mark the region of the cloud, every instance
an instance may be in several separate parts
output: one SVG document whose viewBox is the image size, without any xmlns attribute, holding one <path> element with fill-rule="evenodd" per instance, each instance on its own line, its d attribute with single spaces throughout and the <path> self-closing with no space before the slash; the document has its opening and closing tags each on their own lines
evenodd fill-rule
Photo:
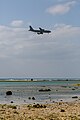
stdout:
<svg viewBox="0 0 80 120">
<path fill-rule="evenodd" d="M 61 52 L 61 48 L 64 52 L 67 45 L 68 47 L 68 52 L 71 47 L 72 44 L 76 45 L 74 46 L 79 45 L 74 42 L 75 41 L 80 38 L 80 28 L 78 27 L 74 27 L 70 25 L 60 24 L 55 24 L 54 26 L 54 30 L 52 30 L 52 33 L 48 35 L 49 34 L 44 34 L 40 36 L 37 35 L 37 34 L 30 32 L 25 28 L 17 28 L 4 26 L 0 26 L 0 52 L 1 50 L 0 54 L 0 58 L 4 57 L 3 56 L 8 58 L 12 57 L 22 59 L 43 59 L 48 58 L 49 60 L 51 56 L 52 59 L 57 58 L 54 56 L 57 55 L 56 52 Z M 54 50 L 55 51 L 55 55 L 52 54 L 54 54 Z M 64 44 L 65 43 L 67 44 Z M 70 45 L 70 48 L 69 47 Z"/>
<path fill-rule="evenodd" d="M 11 26 L 4 26 L 0 25 L 0 64 L 1 68 L 0 73 L 3 75 L 7 76 L 11 75 L 13 76 L 15 75 L 20 76 L 24 76 L 24 73 L 26 73 L 30 76 L 29 77 L 37 74 L 37 78 L 39 76 L 56 76 L 56 74 L 61 75 L 68 73 L 68 71 L 71 72 L 72 69 L 72 71 L 73 76 L 75 72 L 73 68 L 75 67 L 75 70 L 80 70 L 76 68 L 77 64 L 79 65 L 80 61 L 80 27 L 75 27 L 70 25 L 60 24 L 55 24 L 51 34 L 48 34 L 38 35 L 35 33 L 30 32 L 27 28 L 19 27 L 19 28 Z M 78 66 L 79 67 L 80 69 L 80 66 Z"/>
<path fill-rule="evenodd" d="M 18 27 L 22 26 L 23 25 L 23 21 L 21 20 L 15 20 L 11 22 L 11 26 Z"/>
<path fill-rule="evenodd" d="M 47 12 L 53 15 L 60 14 L 64 14 L 70 11 L 73 5 L 74 6 L 76 2 L 77 1 L 70 1 L 72 2 L 68 2 L 64 4 L 59 4 L 51 7 L 46 10 Z"/>
</svg>

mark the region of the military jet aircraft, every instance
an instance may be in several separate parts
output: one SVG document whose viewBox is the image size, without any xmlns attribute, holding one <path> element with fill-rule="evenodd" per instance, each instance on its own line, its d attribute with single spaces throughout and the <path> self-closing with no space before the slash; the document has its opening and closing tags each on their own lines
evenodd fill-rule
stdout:
<svg viewBox="0 0 80 120">
<path fill-rule="evenodd" d="M 36 32 L 37 34 L 50 33 L 51 33 L 51 31 L 43 29 L 39 27 L 39 30 L 36 30 L 31 27 L 33 26 L 28 26 L 30 27 L 29 31 Z"/>
</svg>

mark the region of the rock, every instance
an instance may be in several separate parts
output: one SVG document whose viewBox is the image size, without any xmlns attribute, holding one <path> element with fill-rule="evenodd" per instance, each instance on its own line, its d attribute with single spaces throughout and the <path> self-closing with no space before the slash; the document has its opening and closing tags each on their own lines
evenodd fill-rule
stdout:
<svg viewBox="0 0 80 120">
<path fill-rule="evenodd" d="M 26 102 L 26 100 L 23 101 Z"/>
<path fill-rule="evenodd" d="M 30 98 L 32 97 L 28 97 L 29 100 L 32 100 L 30 99 L 35 100 L 35 97 Z"/>
<path fill-rule="evenodd" d="M 32 97 L 27 98 L 30 100 L 31 98 Z"/>
<path fill-rule="evenodd" d="M 32 97 L 32 100 L 35 100 L 35 97 Z"/>
<path fill-rule="evenodd" d="M 12 92 L 11 91 L 7 91 L 6 94 L 7 95 L 12 95 Z"/>
<path fill-rule="evenodd" d="M 13 103 L 13 101 L 10 102 Z"/>
<path fill-rule="evenodd" d="M 40 89 L 39 92 L 43 92 L 52 91 L 50 89 Z"/>
<path fill-rule="evenodd" d="M 34 108 L 46 108 L 46 105 L 34 104 L 36 105 L 33 105 Z"/>
<path fill-rule="evenodd" d="M 66 88 L 68 87 L 66 86 L 60 86 Z"/>
<path fill-rule="evenodd" d="M 78 89 L 78 87 L 73 87 L 76 89 Z"/>
<path fill-rule="evenodd" d="M 73 87 L 72 90 L 75 90 Z"/>
<path fill-rule="evenodd" d="M 65 112 L 65 110 L 63 109 L 61 109 L 61 112 Z"/>
<path fill-rule="evenodd" d="M 78 98 L 78 96 L 74 96 L 71 98 Z"/>
</svg>

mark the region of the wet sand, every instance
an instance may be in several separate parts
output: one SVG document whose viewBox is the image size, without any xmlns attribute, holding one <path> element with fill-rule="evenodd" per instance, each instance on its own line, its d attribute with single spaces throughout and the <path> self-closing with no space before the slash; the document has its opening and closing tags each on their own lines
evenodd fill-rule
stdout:
<svg viewBox="0 0 80 120">
<path fill-rule="evenodd" d="M 33 104 L 17 105 L 12 105 L 14 104 L 8 105 L 6 104 L 2 105 L 1 103 L 0 108 L 0 120 L 80 120 L 80 102 L 78 99 L 77 101 L 71 102 L 57 102 L 49 104 Z"/>
</svg>

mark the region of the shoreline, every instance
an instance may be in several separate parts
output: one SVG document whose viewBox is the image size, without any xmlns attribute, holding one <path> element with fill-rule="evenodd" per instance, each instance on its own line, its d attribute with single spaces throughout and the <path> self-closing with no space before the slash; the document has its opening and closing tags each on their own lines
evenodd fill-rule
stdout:
<svg viewBox="0 0 80 120">
<path fill-rule="evenodd" d="M 47 82 L 60 81 L 80 81 L 80 79 L 54 79 L 48 80 L 50 79 L 43 79 L 45 78 L 42 79 L 37 78 L 39 79 L 36 78 L 30 79 L 25 78 L 24 80 L 24 78 L 20 79 L 9 79 L 11 78 L 7 79 L 8 78 L 4 79 L 0 79 L 0 82 Z"/>
<path fill-rule="evenodd" d="M 8 80 L 9 83 L 5 82 L 7 81 L 1 81 L 5 83 L 1 83 L 0 86 L 0 120 L 38 120 L 80 120 L 80 87 L 76 87 L 77 83 L 79 83 L 79 81 L 77 82 L 63 82 L 60 84 L 58 84 L 62 81 L 58 82 L 48 81 L 49 82 L 43 81 L 30 81 L 20 80 L 20 82 L 24 82 L 23 84 L 18 81 L 14 80 L 15 81 Z M 6 93 L 7 91 L 11 91 L 12 93 L 12 95 L 8 95 L 7 97 Z M 18 84 L 16 83 L 17 81 L 18 83 Z M 13 83 L 10 82 L 15 82 Z M 49 91 L 44 91 L 47 90 Z M 51 83 L 53 82 L 53 84 Z M 27 82 L 29 83 L 26 83 Z"/>
<path fill-rule="evenodd" d="M 7 120 L 80 120 L 80 102 L 78 99 L 77 101 L 69 102 L 56 102 L 49 104 L 50 103 L 46 104 L 27 104 L 15 105 L 9 104 L 11 105 L 4 104 L 0 104 L 0 119 Z"/>
</svg>

